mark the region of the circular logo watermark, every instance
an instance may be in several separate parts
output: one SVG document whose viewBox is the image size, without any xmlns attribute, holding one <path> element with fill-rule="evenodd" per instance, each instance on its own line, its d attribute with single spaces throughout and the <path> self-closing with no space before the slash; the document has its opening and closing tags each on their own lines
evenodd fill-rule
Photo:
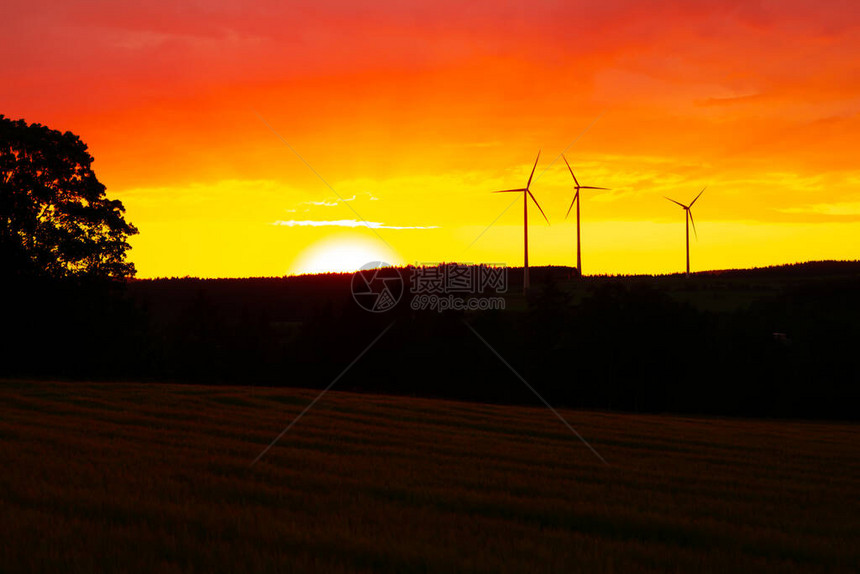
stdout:
<svg viewBox="0 0 860 574">
<path fill-rule="evenodd" d="M 352 295 L 357 304 L 365 310 L 376 313 L 384 312 L 393 308 L 402 297 L 404 290 L 404 283 L 400 272 L 395 268 L 384 262 L 374 261 L 364 265 L 352 276 L 351 289 Z"/>
</svg>

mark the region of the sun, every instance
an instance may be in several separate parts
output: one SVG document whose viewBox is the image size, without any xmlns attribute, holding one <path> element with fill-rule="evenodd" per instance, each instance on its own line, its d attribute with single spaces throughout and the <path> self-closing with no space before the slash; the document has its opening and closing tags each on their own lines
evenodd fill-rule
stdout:
<svg viewBox="0 0 860 574">
<path fill-rule="evenodd" d="M 379 239 L 350 234 L 327 238 L 313 244 L 301 252 L 292 265 L 291 274 L 312 274 L 332 272 L 354 272 L 369 263 L 378 261 L 395 265 L 401 264 L 401 258 L 399 254 Z"/>
</svg>

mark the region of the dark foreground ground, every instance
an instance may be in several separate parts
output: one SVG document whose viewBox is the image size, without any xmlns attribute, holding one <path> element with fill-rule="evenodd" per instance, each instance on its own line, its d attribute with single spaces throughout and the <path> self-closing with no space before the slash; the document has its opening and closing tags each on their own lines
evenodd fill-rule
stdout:
<svg viewBox="0 0 860 574">
<path fill-rule="evenodd" d="M 547 409 L 330 392 L 253 467 L 250 463 L 315 396 L 315 391 L 245 387 L 35 382 L 0 380 L 0 508 L 3 542 L 0 546 L 0 571 L 319 572 L 614 572 L 855 571 L 860 558 L 860 429 L 854 424 L 737 420 L 569 411 L 560 412 L 608 462 L 606 466 Z"/>
</svg>

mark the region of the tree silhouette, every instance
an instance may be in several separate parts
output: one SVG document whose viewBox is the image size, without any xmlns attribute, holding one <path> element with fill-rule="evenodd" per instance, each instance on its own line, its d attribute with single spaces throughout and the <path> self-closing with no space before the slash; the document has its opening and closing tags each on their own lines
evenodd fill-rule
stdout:
<svg viewBox="0 0 860 574">
<path fill-rule="evenodd" d="M 29 125 L 22 120 L 12 120 L 0 115 L 0 268 L 4 275 L 20 276 L 123 278 L 135 274 L 134 264 L 126 261 L 126 251 L 130 248 L 127 238 L 137 233 L 137 229 L 123 219 L 124 208 L 120 200 L 110 200 L 105 195 L 105 186 L 98 181 L 91 167 L 93 159 L 78 136 L 68 131 L 63 133 L 38 124 Z"/>
</svg>

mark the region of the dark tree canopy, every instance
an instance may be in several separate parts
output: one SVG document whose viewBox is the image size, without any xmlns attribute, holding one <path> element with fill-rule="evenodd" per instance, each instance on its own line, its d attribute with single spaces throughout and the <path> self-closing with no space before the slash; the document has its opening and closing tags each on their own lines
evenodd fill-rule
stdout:
<svg viewBox="0 0 860 574">
<path fill-rule="evenodd" d="M 124 207 L 120 201 L 107 199 L 104 185 L 99 182 L 91 167 L 93 159 L 78 136 L 68 131 L 63 133 L 38 124 L 29 125 L 22 120 L 11 120 L 0 114 L 0 271 L 5 276 L 90 277 L 116 279 L 131 276 L 135 273 L 134 265 L 126 260 L 128 237 L 137 233 L 137 229 L 124 220 Z"/>
</svg>

